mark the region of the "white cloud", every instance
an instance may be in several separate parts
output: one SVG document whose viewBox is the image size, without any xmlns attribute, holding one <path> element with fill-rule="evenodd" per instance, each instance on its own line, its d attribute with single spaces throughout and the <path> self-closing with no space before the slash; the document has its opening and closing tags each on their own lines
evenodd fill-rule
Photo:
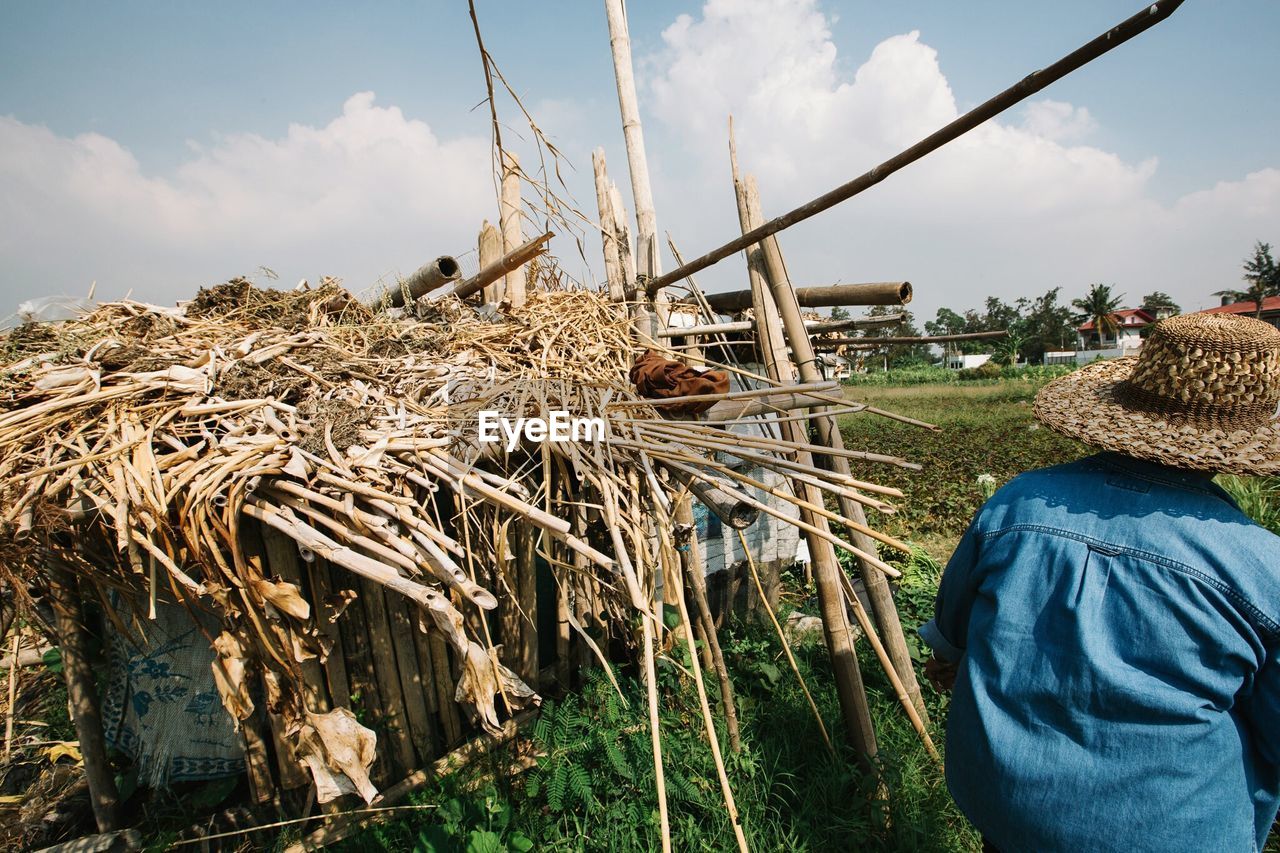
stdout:
<svg viewBox="0 0 1280 853">
<path fill-rule="evenodd" d="M 393 271 L 405 272 L 440 252 L 467 252 L 482 217 L 493 218 L 493 187 L 485 132 L 427 125 L 360 92 L 323 126 L 292 125 L 278 138 L 235 133 L 192 148 L 185 162 L 167 174 L 150 174 L 116 141 L 94 133 L 65 137 L 11 117 L 0 117 L 0 316 L 22 300 L 47 293 L 81 294 L 95 278 L 102 296 L 136 295 L 165 303 L 188 296 L 199 286 L 269 265 L 285 283 L 334 273 L 356 290 Z M 916 284 L 916 312 L 930 318 L 938 306 L 970 307 L 992 294 L 1011 299 L 1060 285 L 1069 299 L 1095 281 L 1112 282 L 1132 300 L 1159 288 L 1189 307 L 1210 304 L 1212 291 L 1238 284 L 1240 262 L 1257 239 L 1276 241 L 1280 215 L 1280 168 L 1239 175 L 1165 205 L 1154 200 L 1160 139 L 1150 139 L 1151 156 L 1131 161 L 1089 143 L 1098 123 L 1085 106 L 1043 99 L 984 125 L 852 200 L 781 236 L 797 284 L 908 278 Z M 682 15 L 664 30 L 660 50 L 640 59 L 641 101 L 660 224 L 691 257 L 725 241 L 738 229 L 727 166 L 726 117 L 734 114 L 742 166 L 759 177 L 766 213 L 780 213 L 865 171 L 955 118 L 961 112 L 936 52 L 914 31 L 882 40 L 856 67 L 836 48 L 825 6 L 817 0 L 708 0 L 696 16 Z M 583 211 L 595 211 L 588 150 L 606 144 L 612 177 L 625 187 L 627 174 L 610 78 L 590 101 L 538 100 L 534 118 L 578 166 L 565 174 Z M 714 289 L 745 286 L 741 261 L 728 261 L 698 277 L 702 286 Z M 567 240 L 556 250 L 571 272 L 589 280 Z M 586 240 L 586 256 L 598 267 L 598 240 Z M 455 119 L 452 127 L 477 127 L 471 117 Z"/>
<path fill-rule="evenodd" d="M 1023 128 L 1033 135 L 1057 141 L 1068 141 L 1083 138 L 1096 129 L 1097 123 L 1085 107 L 1075 107 L 1069 103 L 1047 99 L 1029 103 L 1024 110 Z"/>
<path fill-rule="evenodd" d="M 43 292 L 82 294 L 96 278 L 100 297 L 118 297 L 132 287 L 137 297 L 166 301 L 190 296 L 196 287 L 267 266 L 277 269 L 285 283 L 334 273 L 359 290 L 385 273 L 407 272 L 436 254 L 466 251 L 491 204 L 488 141 L 473 136 L 443 141 L 425 122 L 407 119 L 398 108 L 376 106 L 371 91 L 350 96 L 339 115 L 322 128 L 293 124 L 281 139 L 248 134 L 229 135 L 208 147 L 192 146 L 193 156 L 168 177 L 147 176 L 131 153 L 112 140 L 92 132 L 68 138 L 11 117 L 0 117 L 0 256 L 3 260 L 0 307 Z"/>
<path fill-rule="evenodd" d="M 793 276 L 801 283 L 908 277 L 917 285 L 917 311 L 927 317 L 941 304 L 961 308 L 979 304 L 988 293 L 1011 299 L 1061 285 L 1068 299 L 1098 280 L 1113 282 L 1133 300 L 1155 289 L 1167 290 L 1189 307 L 1207 303 L 1207 294 L 1237 279 L 1239 263 L 1255 239 L 1266 239 L 1280 223 L 1280 171 L 1264 170 L 1162 206 L 1149 191 L 1159 165 L 1154 155 L 1135 163 L 1083 142 L 1098 126 L 1086 107 L 1040 99 L 1002 120 L 988 122 L 857 198 L 783 235 Z M 778 214 L 854 177 L 956 118 L 961 113 L 934 50 L 915 31 L 882 40 L 851 76 L 847 74 L 818 0 L 707 0 L 699 16 L 682 15 L 663 32 L 663 49 L 646 60 L 648 98 L 670 145 L 695 165 L 656 192 L 660 214 L 682 238 L 688 254 L 731 237 L 732 212 L 708 212 L 733 203 L 727 188 L 725 117 L 733 113 L 742 167 L 758 176 L 767 213 Z M 681 202 L 693 198 L 709 199 L 692 209 Z"/>
</svg>

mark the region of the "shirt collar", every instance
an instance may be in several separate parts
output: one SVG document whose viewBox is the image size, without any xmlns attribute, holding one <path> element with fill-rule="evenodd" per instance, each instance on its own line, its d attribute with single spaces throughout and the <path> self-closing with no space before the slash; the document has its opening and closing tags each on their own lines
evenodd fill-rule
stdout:
<svg viewBox="0 0 1280 853">
<path fill-rule="evenodd" d="M 1220 496 L 1226 495 L 1213 481 L 1215 475 L 1210 472 L 1179 468 L 1133 457 L 1111 451 L 1104 451 L 1092 457 L 1102 465 L 1134 475 L 1164 482 L 1181 487 L 1205 491 Z"/>
</svg>

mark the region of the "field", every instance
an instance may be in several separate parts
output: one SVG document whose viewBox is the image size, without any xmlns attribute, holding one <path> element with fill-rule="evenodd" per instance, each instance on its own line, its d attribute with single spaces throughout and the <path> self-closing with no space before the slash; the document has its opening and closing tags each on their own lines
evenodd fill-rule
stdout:
<svg viewBox="0 0 1280 853">
<path fill-rule="evenodd" d="M 896 515 L 874 519 L 877 526 L 923 545 L 933 556 L 944 561 L 986 495 L 978 479 L 989 474 L 997 487 L 1021 472 L 1078 458 L 1091 452 L 1083 445 L 1040 426 L 1032 416 L 1032 399 L 1045 380 L 1037 379 L 1003 379 L 992 382 L 894 386 L 860 385 L 848 389 L 848 396 L 877 408 L 940 426 L 937 432 L 864 412 L 842 418 L 841 427 L 847 446 L 896 455 L 925 466 L 918 472 L 865 463 L 857 468 L 868 480 L 901 488 L 907 495 Z"/>
</svg>

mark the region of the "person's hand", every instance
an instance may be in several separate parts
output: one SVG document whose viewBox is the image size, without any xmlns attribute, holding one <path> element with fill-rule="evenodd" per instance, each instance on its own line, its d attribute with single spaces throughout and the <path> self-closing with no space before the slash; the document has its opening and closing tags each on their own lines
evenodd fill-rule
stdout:
<svg viewBox="0 0 1280 853">
<path fill-rule="evenodd" d="M 935 656 L 931 656 L 925 663 L 925 675 L 936 690 L 940 692 L 949 692 L 953 689 L 958 671 L 958 664 L 942 660 Z"/>
</svg>

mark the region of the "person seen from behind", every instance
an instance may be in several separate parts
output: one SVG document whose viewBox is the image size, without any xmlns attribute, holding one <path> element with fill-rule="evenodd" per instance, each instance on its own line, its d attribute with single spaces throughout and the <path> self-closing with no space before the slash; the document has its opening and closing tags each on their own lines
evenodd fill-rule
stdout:
<svg viewBox="0 0 1280 853">
<path fill-rule="evenodd" d="M 1035 414 L 1045 425 L 1103 451 L 1075 462 L 1022 474 L 997 492 L 977 513 L 944 572 L 934 618 L 920 630 L 935 655 L 926 670 L 935 683 L 954 690 L 947 730 L 946 780 L 956 803 L 984 837 L 985 849 L 1006 852 L 1260 851 L 1280 806 L 1280 538 L 1250 520 L 1212 479 L 1215 473 L 1280 476 L 1280 331 L 1260 321 L 1229 315 L 1191 314 L 1160 321 L 1136 357 L 1096 362 L 1047 385 L 1036 397 Z"/>
</svg>

